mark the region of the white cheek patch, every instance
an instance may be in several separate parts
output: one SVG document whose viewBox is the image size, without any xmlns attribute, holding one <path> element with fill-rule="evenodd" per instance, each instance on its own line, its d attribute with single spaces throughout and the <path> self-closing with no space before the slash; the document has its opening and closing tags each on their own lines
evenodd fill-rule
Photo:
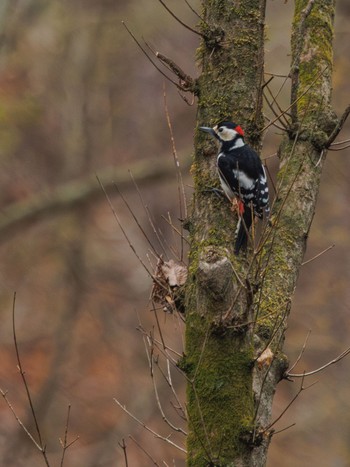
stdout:
<svg viewBox="0 0 350 467">
<path fill-rule="evenodd" d="M 238 134 L 235 130 L 226 128 L 224 128 L 222 132 L 218 132 L 218 133 L 220 137 L 223 141 L 230 141 L 236 138 L 237 134 Z"/>
</svg>

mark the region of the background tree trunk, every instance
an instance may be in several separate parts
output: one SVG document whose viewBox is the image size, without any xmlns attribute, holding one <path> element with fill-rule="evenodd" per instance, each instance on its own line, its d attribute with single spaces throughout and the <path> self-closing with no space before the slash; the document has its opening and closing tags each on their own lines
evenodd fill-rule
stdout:
<svg viewBox="0 0 350 467">
<path fill-rule="evenodd" d="M 234 217 L 226 203 L 203 191 L 216 181 L 215 166 L 217 149 L 214 143 L 197 134 L 193 170 L 196 188 L 191 223 L 191 258 L 187 295 L 186 355 L 183 364 L 189 378 L 188 389 L 189 434 L 188 441 L 188 465 L 229 465 L 262 466 L 266 464 L 267 450 L 273 432 L 271 428 L 271 407 L 276 385 L 286 373 L 287 361 L 281 350 L 291 301 L 306 245 L 306 241 L 315 209 L 323 162 L 330 136 L 337 125 L 330 106 L 334 1 L 296 1 L 292 40 L 292 91 L 291 106 L 292 120 L 288 134 L 280 148 L 280 166 L 276 199 L 273 207 L 272 226 L 265 231 L 263 247 L 245 257 L 234 258 L 232 253 L 234 225 Z M 202 30 L 210 37 L 203 42 L 199 51 L 204 70 L 200 78 L 198 124 L 208 125 L 224 118 L 233 119 L 245 127 L 253 145 L 258 146 L 261 126 L 261 95 L 263 64 L 263 29 L 265 2 L 253 1 L 243 7 L 233 7 L 230 2 L 203 1 L 204 19 L 207 24 Z"/>
</svg>

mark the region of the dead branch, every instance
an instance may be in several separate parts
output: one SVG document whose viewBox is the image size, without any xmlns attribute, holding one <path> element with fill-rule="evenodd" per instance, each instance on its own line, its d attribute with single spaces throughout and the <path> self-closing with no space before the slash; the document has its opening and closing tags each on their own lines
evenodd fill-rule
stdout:
<svg viewBox="0 0 350 467">
<path fill-rule="evenodd" d="M 159 52 L 154 53 L 158 59 L 167 66 L 168 69 L 170 70 L 179 78 L 181 87 L 185 90 L 189 90 L 193 92 L 194 92 L 195 81 L 194 81 L 192 77 L 188 75 L 171 59 L 167 57 Z"/>
</svg>

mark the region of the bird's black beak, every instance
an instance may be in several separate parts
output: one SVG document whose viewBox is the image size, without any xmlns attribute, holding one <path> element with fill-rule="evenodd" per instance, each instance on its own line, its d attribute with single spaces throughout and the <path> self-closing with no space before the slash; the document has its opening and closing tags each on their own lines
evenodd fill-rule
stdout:
<svg viewBox="0 0 350 467">
<path fill-rule="evenodd" d="M 216 138 L 217 138 L 217 135 L 213 128 L 209 127 L 199 127 L 199 131 L 200 130 L 204 132 L 208 133 Z"/>
</svg>

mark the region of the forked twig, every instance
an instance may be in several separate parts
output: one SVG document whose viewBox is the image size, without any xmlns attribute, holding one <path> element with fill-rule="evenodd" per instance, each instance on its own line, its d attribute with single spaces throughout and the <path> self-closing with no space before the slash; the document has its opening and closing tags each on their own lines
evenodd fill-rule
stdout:
<svg viewBox="0 0 350 467">
<path fill-rule="evenodd" d="M 150 334 L 147 339 L 144 337 L 145 350 L 149 365 L 150 373 L 153 385 L 157 405 L 163 420 L 173 431 L 181 433 L 184 435 L 188 434 L 180 427 L 175 426 L 169 419 L 165 414 L 159 396 L 157 385 L 155 378 L 153 365 L 158 363 L 154 357 L 154 353 L 153 338 Z M 166 382 L 172 387 L 172 384 L 165 378 Z M 159 363 L 157 368 L 160 368 Z"/>
<path fill-rule="evenodd" d="M 15 291 L 13 298 L 12 315 L 12 319 L 13 335 L 18 369 L 25 389 L 31 412 L 34 422 L 39 442 L 37 442 L 33 436 L 26 427 L 17 415 L 15 410 L 12 405 L 8 400 L 6 392 L 0 389 L 0 393 L 13 414 L 16 420 L 20 426 L 26 434 L 30 439 L 36 448 L 41 452 L 47 467 L 51 467 L 46 453 L 46 447 L 43 443 L 40 429 L 33 403 L 29 388 L 22 365 L 20 357 L 16 333 L 15 322 L 15 313 L 16 295 Z"/>
<path fill-rule="evenodd" d="M 118 444 L 121 448 L 123 450 L 125 465 L 125 467 L 128 467 L 128 465 L 127 448 L 124 438 L 123 438 L 121 442 L 118 442 Z"/>
<path fill-rule="evenodd" d="M 287 374 L 288 373 L 294 369 L 297 364 L 298 364 L 302 357 L 305 351 L 308 340 L 311 333 L 311 330 L 309 330 L 305 339 L 304 343 L 300 352 L 296 360 L 292 366 L 287 370 Z"/>
<path fill-rule="evenodd" d="M 296 374 L 290 373 L 289 369 L 285 374 L 285 379 L 305 377 L 313 375 L 318 373 L 322 371 L 332 365 L 337 363 L 348 355 L 350 354 L 350 347 L 349 347 L 334 359 L 330 361 L 324 365 L 315 370 L 307 372 L 305 372 L 301 374 Z"/>
<path fill-rule="evenodd" d="M 265 433 L 271 429 L 284 415 L 292 405 L 302 392 L 310 388 L 315 385 L 318 382 L 316 381 L 312 383 L 308 386 L 304 387 L 303 383 L 304 383 L 305 374 L 303 374 L 301 382 L 300 387 L 297 393 L 296 394 L 277 418 L 270 424 L 264 429 L 263 433 Z"/>
<path fill-rule="evenodd" d="M 299 95 L 286 109 L 260 131 L 261 133 L 263 132 L 282 117 L 282 115 L 286 114 L 303 96 L 309 92 L 309 91 L 315 84 L 321 75 L 327 70 L 328 66 L 327 66 L 319 72 L 315 78 L 302 94 Z M 349 111 L 350 113 L 350 109 L 349 107 Z"/>
<path fill-rule="evenodd" d="M 69 422 L 71 406 L 70 403 L 68 406 L 65 430 L 63 441 L 60 437 L 59 440 L 62 447 L 62 453 L 60 467 L 63 467 L 65 455 L 68 448 L 72 446 L 79 438 L 79 436 L 78 436 L 72 441 L 68 443 L 68 434 Z"/>
</svg>

